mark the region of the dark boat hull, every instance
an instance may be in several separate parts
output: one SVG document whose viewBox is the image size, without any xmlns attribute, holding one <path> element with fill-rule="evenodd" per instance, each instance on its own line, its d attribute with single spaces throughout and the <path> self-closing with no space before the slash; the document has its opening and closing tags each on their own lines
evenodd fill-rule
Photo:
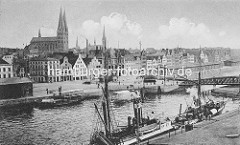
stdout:
<svg viewBox="0 0 240 145">
<path fill-rule="evenodd" d="M 41 109 L 49 109 L 59 107 L 66 106 L 70 106 L 75 105 L 80 103 L 81 101 L 80 99 L 74 100 L 64 100 L 63 98 L 63 100 L 56 102 L 39 102 L 37 105 L 38 108 Z"/>
<path fill-rule="evenodd" d="M 178 125 L 176 126 L 183 125 L 187 120 L 189 124 L 189 121 L 191 125 L 192 124 L 202 121 L 204 119 L 201 117 L 199 118 L 195 116 L 202 116 L 199 114 L 205 114 L 205 112 L 203 111 L 198 114 L 193 115 L 189 115 L 188 113 L 192 114 L 190 113 L 192 112 L 185 111 L 185 112 L 175 119 L 175 120 L 174 124 Z M 209 109 L 210 113 L 209 111 L 208 115 L 205 116 L 207 120 L 208 117 L 213 117 L 219 115 L 223 112 L 224 108 L 225 108 L 226 102 L 222 102 L 224 101 L 220 102 L 220 105 L 218 109 L 214 108 Z M 201 106 L 195 109 L 199 110 L 202 107 L 206 106 L 206 104 Z M 212 110 L 215 109 L 215 111 Z M 190 122 L 195 122 L 193 123 Z"/>
</svg>

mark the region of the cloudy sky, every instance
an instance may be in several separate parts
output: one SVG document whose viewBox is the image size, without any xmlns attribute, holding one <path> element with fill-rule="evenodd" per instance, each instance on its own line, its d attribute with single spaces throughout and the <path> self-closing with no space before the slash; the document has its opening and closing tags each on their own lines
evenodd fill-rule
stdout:
<svg viewBox="0 0 240 145">
<path fill-rule="evenodd" d="M 65 1 L 55 0 L 0 0 L 0 47 L 18 47 L 22 48 L 27 43 L 29 43 L 32 37 L 37 36 L 39 27 L 43 36 L 55 36 L 57 28 L 60 7 L 65 8 L 69 32 L 69 46 L 74 48 L 78 35 L 80 47 L 84 47 L 86 37 L 92 44 L 95 37 L 98 44 L 101 44 L 102 32 L 103 26 L 106 25 L 107 45 L 110 47 L 118 47 L 119 40 L 119 47 L 132 48 L 139 48 L 139 40 L 144 48 L 150 47 L 159 48 L 173 48 L 178 46 L 189 48 L 203 46 L 219 46 L 235 48 L 240 48 L 240 1 L 234 0 L 227 1 L 227 0 L 158 0 L 128 0 L 63 0 Z"/>
</svg>

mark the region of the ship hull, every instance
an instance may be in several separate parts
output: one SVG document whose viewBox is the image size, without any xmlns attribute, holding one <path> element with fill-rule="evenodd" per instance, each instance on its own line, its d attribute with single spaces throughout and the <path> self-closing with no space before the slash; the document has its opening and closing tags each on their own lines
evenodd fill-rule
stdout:
<svg viewBox="0 0 240 145">
<path fill-rule="evenodd" d="M 57 99 L 52 101 L 46 102 L 42 102 L 42 101 L 37 103 L 37 107 L 40 109 L 49 109 L 57 107 L 66 106 L 70 106 L 75 105 L 80 103 L 82 101 L 79 99 Z"/>
</svg>

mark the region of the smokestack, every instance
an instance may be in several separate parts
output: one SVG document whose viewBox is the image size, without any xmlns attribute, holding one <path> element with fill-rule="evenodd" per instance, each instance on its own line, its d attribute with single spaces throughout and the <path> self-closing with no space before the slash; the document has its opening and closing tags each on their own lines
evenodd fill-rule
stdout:
<svg viewBox="0 0 240 145">
<path fill-rule="evenodd" d="M 88 39 L 86 39 L 86 55 L 88 55 L 88 45 L 89 47 Z"/>
</svg>

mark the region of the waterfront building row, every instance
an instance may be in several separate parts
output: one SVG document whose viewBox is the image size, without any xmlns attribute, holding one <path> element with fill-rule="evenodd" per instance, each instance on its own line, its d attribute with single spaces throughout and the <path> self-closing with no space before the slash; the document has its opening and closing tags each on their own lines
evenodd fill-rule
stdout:
<svg viewBox="0 0 240 145">
<path fill-rule="evenodd" d="M 56 57 L 50 57 L 42 58 L 40 57 L 32 58 L 29 63 L 30 75 L 33 80 L 37 82 L 54 82 L 65 81 L 78 80 L 83 79 L 84 75 L 82 74 L 86 74 L 87 69 L 85 64 L 79 53 L 79 55 L 75 55 L 71 53 L 66 53 L 68 54 L 59 54 L 54 56 Z"/>
</svg>

